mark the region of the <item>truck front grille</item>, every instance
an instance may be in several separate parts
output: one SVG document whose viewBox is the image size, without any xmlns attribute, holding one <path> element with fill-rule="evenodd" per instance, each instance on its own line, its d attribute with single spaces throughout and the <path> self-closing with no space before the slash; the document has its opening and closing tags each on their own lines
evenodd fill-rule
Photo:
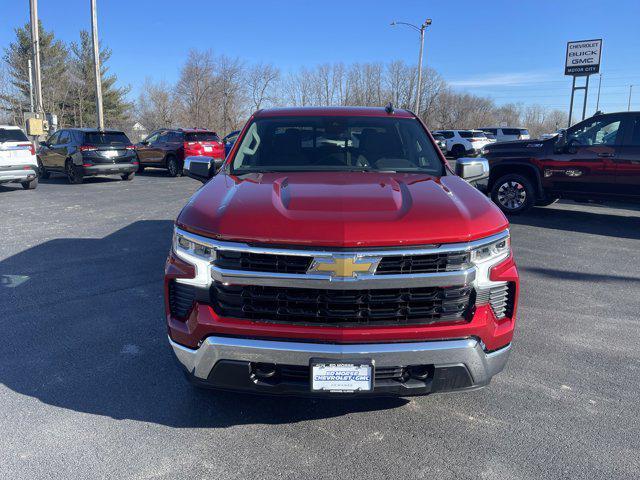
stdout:
<svg viewBox="0 0 640 480">
<path fill-rule="evenodd" d="M 392 255 L 383 257 L 376 271 L 376 274 L 401 274 L 428 273 L 461 270 L 470 266 L 469 252 L 452 252 L 450 253 L 429 254 L 421 255 Z"/>
<path fill-rule="evenodd" d="M 308 270 L 313 257 L 290 255 L 263 254 L 241 251 L 220 250 L 214 263 L 218 267 L 233 270 L 251 271 L 281 273 L 304 274 Z"/>
<path fill-rule="evenodd" d="M 473 288 L 469 286 L 357 290 L 335 290 L 229 285 L 214 282 L 212 289 L 212 302 L 217 313 L 223 316 L 268 322 L 331 326 L 391 325 L 426 324 L 469 319 Z"/>
<path fill-rule="evenodd" d="M 214 263 L 217 267 L 232 270 L 298 274 L 306 273 L 313 259 L 313 256 L 256 253 L 244 251 L 219 250 Z M 460 270 L 468 268 L 470 264 L 468 252 L 455 252 L 413 255 L 394 255 L 391 250 L 388 256 L 383 256 L 375 273 L 381 275 L 427 273 L 431 273 Z"/>
</svg>

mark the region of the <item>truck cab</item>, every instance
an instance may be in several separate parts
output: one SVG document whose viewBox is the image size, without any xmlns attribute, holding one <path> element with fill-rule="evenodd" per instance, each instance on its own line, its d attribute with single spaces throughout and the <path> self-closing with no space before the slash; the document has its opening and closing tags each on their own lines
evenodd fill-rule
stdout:
<svg viewBox="0 0 640 480">
<path fill-rule="evenodd" d="M 543 140 L 528 140 L 494 144 L 486 146 L 481 154 L 488 159 L 490 166 L 490 176 L 487 187 L 492 199 L 506 214 L 519 214 L 533 207 L 550 205 L 560 198 L 582 201 L 589 200 L 640 200 L 640 112 L 622 112 L 597 115 L 576 124 L 553 137 Z"/>
<path fill-rule="evenodd" d="M 169 341 L 188 378 L 197 386 L 262 393 L 324 396 L 416 395 L 484 387 L 504 366 L 510 350 L 516 316 L 519 279 L 511 249 L 508 221 L 495 205 L 451 169 L 423 123 L 410 112 L 388 108 L 269 108 L 255 113 L 246 124 L 218 173 L 210 157 L 185 158 L 185 173 L 204 182 L 178 216 L 165 272 L 165 304 Z M 479 178 L 489 173 L 485 159 L 461 159 L 456 167 L 465 178 Z"/>
</svg>

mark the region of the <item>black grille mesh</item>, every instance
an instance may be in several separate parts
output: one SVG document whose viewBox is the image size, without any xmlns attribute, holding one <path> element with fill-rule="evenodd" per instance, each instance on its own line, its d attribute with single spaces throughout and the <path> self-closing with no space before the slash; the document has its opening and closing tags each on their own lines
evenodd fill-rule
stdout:
<svg viewBox="0 0 640 480">
<path fill-rule="evenodd" d="M 389 289 L 355 290 L 335 290 L 229 285 L 225 285 L 216 282 L 212 287 L 212 301 L 216 311 L 224 316 L 270 322 L 338 326 L 385 325 L 424 324 L 464 319 L 468 319 L 470 312 L 470 301 L 473 290 L 471 286 Z"/>
</svg>

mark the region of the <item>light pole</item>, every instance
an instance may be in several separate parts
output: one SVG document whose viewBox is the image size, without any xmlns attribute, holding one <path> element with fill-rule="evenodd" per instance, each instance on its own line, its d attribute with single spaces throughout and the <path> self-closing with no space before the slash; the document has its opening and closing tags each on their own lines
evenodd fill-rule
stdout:
<svg viewBox="0 0 640 480">
<path fill-rule="evenodd" d="M 91 0 L 92 31 L 93 49 L 96 96 L 96 103 L 97 123 L 100 130 L 104 129 L 103 107 L 101 81 L 101 69 L 100 64 L 98 34 L 97 19 L 96 0 Z"/>
<path fill-rule="evenodd" d="M 420 99 L 421 95 L 422 73 L 422 61 L 423 55 L 424 37 L 424 33 L 427 27 L 432 24 L 432 19 L 428 18 L 422 25 L 418 26 L 405 22 L 392 21 L 391 26 L 400 25 L 404 25 L 409 27 L 419 32 L 420 34 L 420 44 L 418 64 L 418 72 L 417 91 L 415 105 L 415 114 L 419 116 L 420 114 Z"/>
</svg>

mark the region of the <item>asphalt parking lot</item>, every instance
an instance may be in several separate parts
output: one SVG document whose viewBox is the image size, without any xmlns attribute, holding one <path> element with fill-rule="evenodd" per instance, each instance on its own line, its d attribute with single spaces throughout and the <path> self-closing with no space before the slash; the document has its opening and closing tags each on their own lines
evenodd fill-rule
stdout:
<svg viewBox="0 0 640 480">
<path fill-rule="evenodd" d="M 568 202 L 534 210 L 512 220 L 513 245 L 521 273 L 522 288 L 515 343 L 507 368 L 483 391 L 403 399 L 340 401 L 258 397 L 194 390 L 181 375 L 166 340 L 161 289 L 163 265 L 170 243 L 173 219 L 200 184 L 188 178 L 169 178 L 160 171 L 150 171 L 128 182 L 105 178 L 88 179 L 84 185 L 69 185 L 61 176 L 42 182 L 36 191 L 0 185 L 0 318 L 4 338 L 0 350 L 0 478 L 436 478 L 440 479 L 638 478 L 640 467 L 640 319 L 640 207 L 632 205 L 591 205 Z"/>
</svg>

